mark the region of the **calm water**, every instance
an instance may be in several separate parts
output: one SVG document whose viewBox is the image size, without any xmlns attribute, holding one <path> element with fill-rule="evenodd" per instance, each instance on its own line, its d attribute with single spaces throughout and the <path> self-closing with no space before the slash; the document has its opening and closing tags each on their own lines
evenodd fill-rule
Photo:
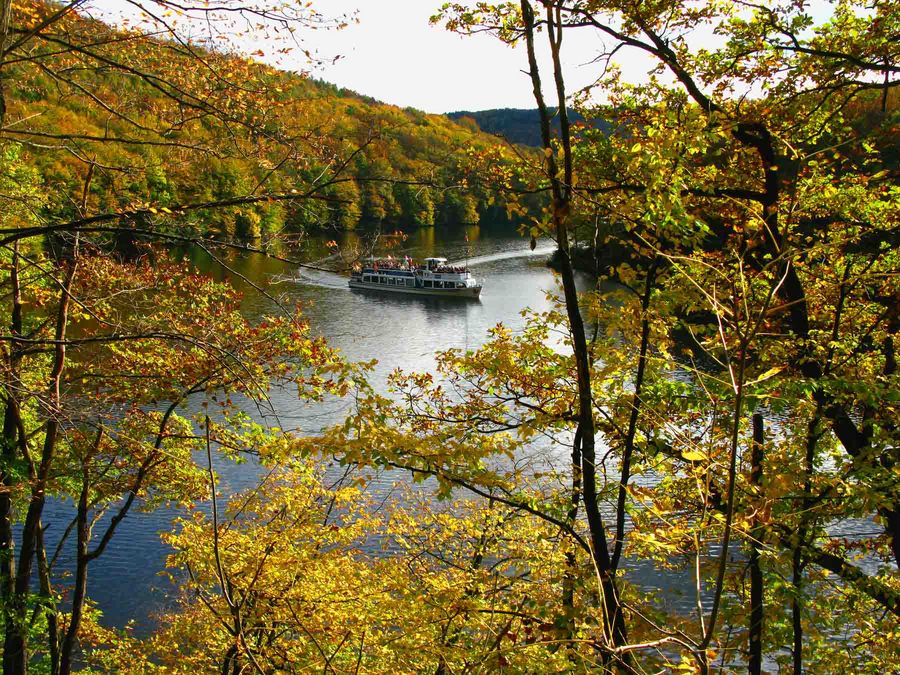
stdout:
<svg viewBox="0 0 900 675">
<path fill-rule="evenodd" d="M 198 266 L 217 276 L 228 277 L 245 292 L 243 310 L 251 319 L 273 311 L 273 302 L 252 289 L 247 279 L 289 302 L 302 301 L 313 332 L 325 337 L 351 361 L 379 359 L 371 378 L 377 386 L 395 368 L 420 371 L 434 370 L 434 352 L 454 347 L 473 350 L 485 342 L 487 330 L 499 322 L 516 331 L 525 323 L 520 311 L 528 307 L 540 311 L 550 307 L 546 292 L 557 290 L 556 280 L 545 262 L 553 248 L 545 241 L 532 253 L 527 241 L 509 229 L 472 226 L 445 230 L 432 228 L 414 231 L 390 253 L 420 258 L 440 254 L 452 261 L 468 259 L 473 274 L 485 283 L 479 302 L 351 291 L 343 277 L 314 270 L 304 270 L 260 256 L 227 258 L 230 271 L 214 264 L 201 252 L 188 253 Z M 153 613 L 164 607 L 174 590 L 161 575 L 169 549 L 159 541 L 159 532 L 169 530 L 176 511 L 166 509 L 147 514 L 133 511 L 120 526 L 107 552 L 90 567 L 88 594 L 104 612 L 106 625 L 122 626 L 133 619 L 140 634 L 153 626 Z M 279 427 L 310 434 L 341 419 L 347 410 L 342 402 L 308 405 L 299 402 L 294 388 L 288 387 L 271 392 L 272 415 L 277 415 Z M 260 476 L 260 469 L 252 463 L 237 465 L 222 462 L 217 465 L 222 493 L 229 494 L 253 485 Z M 70 518 L 68 505 L 55 504 L 45 521 L 53 523 L 47 534 L 51 544 Z M 324 243 L 335 236 L 320 236 L 306 241 L 302 256 L 314 262 L 330 255 Z M 338 238 L 344 250 L 360 246 L 363 239 L 351 233 Z M 340 262 L 333 258 L 322 264 L 331 266 Z"/>
<path fill-rule="evenodd" d="M 324 337 L 350 361 L 379 360 L 371 375 L 372 384 L 383 390 L 385 377 L 397 367 L 410 371 L 433 371 L 435 351 L 451 348 L 475 349 L 484 343 L 488 329 L 500 322 L 513 331 L 521 329 L 525 320 L 520 314 L 526 307 L 541 312 L 552 305 L 546 294 L 560 291 L 554 276 L 546 264 L 553 242 L 541 242 L 533 253 L 527 241 L 508 229 L 484 227 L 415 230 L 390 253 L 420 258 L 437 254 L 454 261 L 468 259 L 473 274 L 485 284 L 479 302 L 351 291 L 341 275 L 297 267 L 260 256 L 227 256 L 225 269 L 197 250 L 185 252 L 198 267 L 220 278 L 228 278 L 245 293 L 242 311 L 252 320 L 276 310 L 272 301 L 252 288 L 255 284 L 287 303 L 302 302 L 313 332 Z M 138 635 L 147 635 L 155 624 L 155 616 L 172 603 L 177 590 L 161 573 L 170 550 L 160 542 L 160 533 L 171 530 L 177 510 L 165 508 L 148 514 L 134 510 L 120 525 L 109 549 L 90 566 L 88 595 L 103 612 L 105 625 L 123 627 L 131 621 Z M 344 418 L 348 411 L 341 401 L 310 405 L 299 402 L 292 386 L 271 391 L 270 422 L 299 433 L 313 433 Z M 690 571 L 660 570 L 644 560 L 629 560 L 628 577 L 639 586 L 659 593 L 658 601 L 685 616 L 695 610 Z M 255 485 L 263 472 L 253 461 L 238 465 L 221 460 L 216 463 L 219 493 L 227 495 Z M 337 239 L 345 252 L 362 248 L 364 238 L 352 234 L 315 236 L 303 243 L 302 258 L 330 268 L 341 263 L 325 245 L 328 240 Z M 46 537 L 51 548 L 73 515 L 71 503 L 47 505 L 45 522 L 50 524 Z M 874 526 L 870 519 L 835 524 L 839 535 L 869 537 Z M 549 463 L 566 456 L 568 449 L 548 443 L 535 450 Z M 387 491 L 399 475 L 395 473 L 380 478 L 374 489 Z M 63 555 L 57 569 L 71 569 L 71 560 Z M 581 277 L 580 286 L 587 286 L 591 280 Z M 199 399 L 189 407 L 199 410 Z M 653 482 L 652 475 L 640 480 Z"/>
<path fill-rule="evenodd" d="M 479 302 L 397 295 L 349 290 L 345 277 L 315 270 L 302 269 L 261 256 L 229 256 L 224 269 L 196 250 L 187 253 L 199 267 L 220 278 L 227 277 L 244 292 L 243 312 L 252 319 L 274 312 L 273 302 L 254 290 L 249 281 L 288 303 L 302 302 L 314 333 L 325 337 L 351 361 L 378 359 L 370 381 L 383 390 L 385 377 L 398 366 L 408 371 L 433 371 L 435 351 L 451 348 L 475 349 L 484 343 L 488 329 L 500 322 L 515 332 L 523 326 L 522 309 L 546 310 L 551 306 L 546 293 L 559 291 L 555 277 L 545 263 L 552 250 L 551 242 L 541 242 L 533 253 L 527 241 L 508 229 L 471 226 L 446 230 L 433 228 L 414 231 L 391 253 L 419 258 L 437 254 L 454 261 L 468 258 L 472 272 L 485 285 Z M 104 624 L 120 627 L 133 620 L 137 633 L 146 634 L 154 626 L 154 615 L 169 604 L 176 590 L 161 574 L 169 549 L 160 542 L 159 532 L 170 531 L 176 510 L 164 509 L 151 513 L 132 512 L 119 527 L 110 547 L 90 568 L 88 593 L 104 613 Z M 299 402 L 293 386 L 271 391 L 270 422 L 299 433 L 313 433 L 342 419 L 347 413 L 346 405 L 339 401 L 310 405 Z M 694 610 L 690 576 L 656 569 L 644 561 L 632 561 L 628 566 L 634 581 L 662 591 L 663 602 L 686 613 Z M 221 461 L 216 464 L 220 492 L 227 495 L 256 484 L 262 472 L 253 462 L 237 465 Z M 362 237 L 352 234 L 315 236 L 304 243 L 302 257 L 329 267 L 340 263 L 324 244 L 335 237 L 346 251 L 362 245 Z M 51 548 L 73 515 L 70 504 L 48 504 L 45 523 L 51 523 L 46 536 Z M 843 534 L 864 536 L 873 526 L 869 520 L 839 525 Z M 386 491 L 395 478 L 386 476 L 382 483 Z M 72 563 L 62 555 L 59 565 L 64 568 Z M 539 449 L 546 455 L 558 454 L 548 448 Z M 581 286 L 591 283 L 582 277 Z"/>
</svg>

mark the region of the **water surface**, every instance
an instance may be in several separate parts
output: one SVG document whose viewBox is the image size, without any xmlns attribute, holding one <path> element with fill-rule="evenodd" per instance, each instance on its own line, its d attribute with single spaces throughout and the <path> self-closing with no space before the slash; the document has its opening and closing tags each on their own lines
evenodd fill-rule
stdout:
<svg viewBox="0 0 900 675">
<path fill-rule="evenodd" d="M 523 327 L 523 309 L 546 310 L 551 303 L 546 294 L 558 291 L 556 278 L 546 264 L 552 242 L 543 242 L 532 252 L 528 241 L 509 229 L 472 226 L 445 229 L 427 228 L 408 232 L 405 241 L 397 240 L 389 254 L 417 258 L 441 256 L 453 261 L 468 261 L 472 273 L 485 284 L 479 301 L 349 290 L 344 276 L 313 269 L 305 269 L 258 255 L 221 254 L 225 267 L 198 250 L 184 252 L 197 266 L 220 278 L 228 278 L 245 293 L 241 311 L 252 320 L 278 310 L 273 300 L 253 288 L 258 286 L 285 303 L 301 302 L 313 333 L 324 337 L 350 361 L 378 359 L 370 378 L 382 391 L 387 374 L 399 367 L 409 371 L 433 371 L 435 352 L 451 348 L 476 349 L 486 341 L 488 329 L 500 322 L 515 332 Z M 104 624 L 120 627 L 133 620 L 138 632 L 143 634 L 153 627 L 153 615 L 168 605 L 175 590 L 161 574 L 169 550 L 159 539 L 160 532 L 169 531 L 177 510 L 163 509 L 150 513 L 132 512 L 120 525 L 108 550 L 90 566 L 88 593 L 104 613 Z M 347 415 L 347 404 L 341 400 L 309 405 L 298 400 L 294 386 L 273 389 L 268 411 L 248 410 L 257 417 L 267 413 L 270 422 L 299 433 L 313 433 Z M 365 237 L 352 233 L 309 237 L 300 254 L 320 268 L 340 266 L 342 262 L 325 243 L 336 238 L 347 257 L 364 245 Z M 252 462 L 237 464 L 218 461 L 219 489 L 226 495 L 256 485 L 262 470 Z M 47 534 L 51 547 L 71 516 L 71 504 L 49 504 L 46 522 L 53 523 Z M 63 556 L 61 566 L 72 564 Z M 199 408 L 199 399 L 189 407 Z"/>
</svg>

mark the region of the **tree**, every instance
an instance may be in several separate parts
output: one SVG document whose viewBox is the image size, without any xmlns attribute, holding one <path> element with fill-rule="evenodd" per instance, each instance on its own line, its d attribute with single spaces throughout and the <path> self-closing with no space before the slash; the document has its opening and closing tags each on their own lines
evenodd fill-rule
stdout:
<svg viewBox="0 0 900 675">
<path fill-rule="evenodd" d="M 867 14 L 851 2 L 837 4 L 831 20 L 819 25 L 796 3 L 777 5 L 524 1 L 496 6 L 446 6 L 444 17 L 451 29 L 495 31 L 503 40 L 524 42 L 541 123 L 544 157 L 533 183 L 550 196 L 548 206 L 529 228 L 531 236 L 552 235 L 559 245 L 561 296 L 552 311 L 530 316 L 521 334 L 497 326 L 482 350 L 439 354 L 437 374 L 395 373 L 392 397 L 377 394 L 358 370 L 346 367 L 290 315 L 253 328 L 240 320 L 228 291 L 171 267 L 146 265 L 136 235 L 155 231 L 150 207 L 125 212 L 132 251 L 119 260 L 94 228 L 95 216 L 33 228 L 40 187 L 11 153 L 8 250 L 10 301 L 5 377 L 4 514 L 20 499 L 26 512 L 17 569 L 4 557 L 4 625 L 11 672 L 23 672 L 31 617 L 46 616 L 50 669 L 67 673 L 78 626 L 90 621 L 82 603 L 88 562 L 113 536 L 108 529 L 91 548 L 90 522 L 119 493 L 189 499 L 209 485 L 213 513 L 187 518 L 173 535 L 173 564 L 189 572 L 184 603 L 152 641 L 114 640 L 86 656 L 100 667 L 122 667 L 125 651 L 145 653 L 148 669 L 178 651 L 171 669 L 279 670 L 290 664 L 325 670 L 428 670 L 439 673 L 481 668 L 625 671 L 739 669 L 760 672 L 766 658 L 817 671 L 884 671 L 894 666 L 900 598 L 897 570 L 896 297 L 896 12 L 878 3 Z M 238 414 L 204 415 L 194 423 L 146 409 L 154 401 L 176 402 L 198 388 L 253 394 L 264 405 L 264 386 L 271 378 L 296 379 L 304 396 L 352 395 L 353 415 L 318 437 L 298 438 L 254 425 Z M 571 133 L 562 40 L 576 30 L 597 30 L 610 44 L 601 85 L 609 103 L 585 115 L 611 121 L 615 134 Z M 41 505 L 49 489 L 77 500 L 75 605 L 61 630 L 42 558 Z M 595 290 L 575 293 L 572 229 L 600 214 L 630 253 Z M 274 468 L 271 478 L 219 513 L 211 458 L 215 449 L 256 455 Z M 444 501 L 373 514 L 361 492 L 373 468 L 405 472 Z M 640 85 L 627 84 L 609 59 L 629 48 L 651 55 L 660 69 Z M 395 185 L 396 202 L 426 225 L 434 220 L 433 192 L 412 181 Z M 335 456 L 349 469 L 341 488 L 330 491 L 308 461 Z M 673 575 L 691 588 L 690 608 L 668 606 L 661 580 Z M 709 50 L 691 50 L 687 35 L 699 26 L 715 27 L 723 42 Z M 41 254 L 23 250 L 28 234 L 75 232 Z M 514 172 L 477 151 L 470 156 L 509 190 Z M 361 156 L 341 141 L 328 144 L 338 170 Z M 41 601 L 30 598 L 26 559 L 41 568 Z M 879 532 L 868 539 L 847 529 L 853 519 L 877 524 Z M 206 452 L 206 482 L 186 458 L 191 449 Z M 252 195 L 197 206 L 239 208 L 256 203 Z M 539 39 L 549 41 L 550 71 L 539 69 Z M 144 184 L 164 195 L 166 178 L 154 170 Z M 93 163 L 81 183 L 84 196 L 101 167 Z M 550 133 L 551 109 L 559 110 L 560 136 Z M 90 406 L 78 394 L 100 381 Z M 122 296 L 147 315 L 122 312 Z M 133 350 L 134 339 L 153 348 L 148 357 Z M 199 287 L 202 307 L 184 300 Z M 373 555 L 373 538 L 390 549 Z M 547 80 L 557 101 L 543 100 Z M 139 403 L 121 415 L 122 399 Z"/>
<path fill-rule="evenodd" d="M 704 533 L 722 537 L 722 551 L 712 573 L 713 603 L 694 650 L 702 667 L 707 667 L 703 653 L 712 644 L 728 578 L 727 549 L 738 530 L 751 546 L 751 533 L 774 551 L 790 553 L 794 596 L 792 636 L 794 671 L 803 668 L 804 614 L 807 601 L 821 608 L 831 602 L 821 584 L 804 595 L 802 578 L 817 564 L 896 615 L 895 572 L 865 575 L 847 559 L 826 552 L 860 545 L 826 532 L 827 522 L 877 513 L 885 532 L 876 549 L 897 561 L 896 479 L 888 474 L 896 461 L 896 428 L 891 419 L 895 378 L 893 300 L 896 294 L 896 258 L 892 252 L 897 194 L 888 177 L 896 171 L 893 94 L 897 64 L 895 13 L 881 3 L 866 11 L 852 3 L 839 3 L 831 20 L 814 29 L 814 19 L 804 7 L 657 3 L 544 2 L 545 16 L 535 18 L 529 3 L 443 7 L 448 27 L 462 31 L 492 29 L 503 39 L 528 43 L 531 76 L 536 85 L 539 72 L 532 45 L 535 29 L 547 32 L 556 89 L 564 94 L 559 55 L 563 36 L 572 30 L 596 30 L 610 46 L 600 59 L 608 66 L 598 85 L 611 103 L 584 116 L 609 120 L 620 129 L 606 139 L 593 133 L 572 141 L 563 113 L 558 145 L 543 133 L 548 163 L 562 157 L 547 177 L 558 209 L 608 214 L 623 222 L 639 265 L 622 265 L 614 274 L 642 300 L 644 312 L 658 302 L 670 331 L 680 327 L 709 361 L 693 371 L 693 405 L 679 412 L 671 386 L 644 393 L 640 384 L 649 325 L 638 331 L 636 383 L 628 424 L 614 430 L 622 468 L 617 518 L 628 501 L 628 464 L 636 457 L 647 463 L 659 451 L 673 458 L 664 475 L 680 476 L 688 459 L 726 468 L 726 481 L 709 484 L 700 500 L 672 502 L 674 484 L 668 482 L 643 515 L 676 512 L 692 502 L 701 516 L 711 508 L 724 517 L 724 528 L 707 519 Z M 776 450 L 748 437 L 745 412 L 761 401 L 772 408 L 787 407 L 799 425 L 782 424 Z M 642 85 L 627 84 L 611 59 L 626 50 L 638 50 L 654 60 L 658 70 Z M 690 32 L 708 26 L 724 37 L 718 49 L 690 50 Z M 804 467 L 800 482 L 766 488 L 767 477 L 799 464 Z M 684 435 L 660 425 L 659 420 L 679 420 L 674 429 L 690 429 L 705 417 L 711 421 L 707 433 Z M 763 527 L 758 510 L 789 503 L 791 515 L 779 512 Z M 828 466 L 836 441 L 845 450 L 836 470 Z M 848 313 L 868 317 L 863 329 L 846 324 Z M 731 407 L 731 421 L 720 427 L 722 405 Z M 677 547 L 683 532 L 675 527 L 667 545 Z M 722 448 L 716 460 L 696 444 Z M 760 620 L 754 616 L 751 641 L 760 639 Z M 738 494 L 747 483 L 755 486 L 750 501 Z M 670 348 L 668 341 L 657 341 L 653 351 Z M 878 383 L 859 395 L 861 382 Z M 785 573 L 773 562 L 769 574 Z M 567 256 L 561 255 L 564 286 Z M 838 503 L 836 493 L 855 498 Z M 753 596 L 761 597 L 757 574 Z M 707 382 L 707 368 L 718 374 Z M 639 439 L 643 456 L 634 456 Z"/>
<path fill-rule="evenodd" d="M 208 493 L 205 475 L 193 458 L 202 440 L 179 411 L 190 396 L 221 397 L 219 438 L 255 432 L 231 401 L 237 395 L 265 406 L 266 392 L 273 382 L 298 380 L 304 396 L 314 398 L 332 386 L 329 382 L 339 363 L 320 340 L 311 338 L 299 314 L 270 318 L 254 327 L 239 315 L 239 297 L 230 288 L 197 275 L 185 264 L 167 263 L 160 251 L 154 261 L 120 262 L 92 250 L 67 263 L 63 280 L 56 279 L 53 266 L 38 257 L 20 255 L 12 274 L 18 278 L 20 327 L 6 339 L 15 350 L 17 380 L 7 379 L 5 437 L 6 528 L 17 511 L 25 516 L 15 554 L 12 530 L 6 529 L 6 594 L 4 598 L 5 668 L 13 670 L 19 654 L 44 651 L 28 642 L 28 627 L 36 614 L 47 617 L 46 652 L 52 672 L 70 673 L 83 614 L 89 564 L 105 552 L 120 522 L 139 504 L 146 509 L 167 502 L 190 503 Z M 46 496 L 63 499 L 70 494 L 77 505 L 71 530 L 76 552 L 71 612 L 63 623 L 52 565 L 68 542 L 64 535 L 54 556 L 45 551 L 42 516 Z M 40 597 L 30 594 L 31 570 L 36 563 L 40 579 Z M 113 518 L 100 521 L 108 511 Z"/>
<path fill-rule="evenodd" d="M 121 522 L 137 504 L 149 509 L 166 501 L 193 501 L 206 492 L 203 477 L 191 458 L 198 443 L 191 421 L 178 414 L 188 397 L 223 395 L 224 427 L 245 425 L 228 396 L 239 395 L 264 406 L 270 382 L 297 380 L 306 396 L 320 396 L 340 370 L 334 355 L 309 333 L 296 310 L 280 306 L 281 315 L 253 326 L 240 316 L 235 291 L 198 275 L 152 244 L 193 241 L 218 258 L 186 215 L 231 210 L 222 220 L 255 235 L 261 221 L 256 207 L 311 198 L 337 178 L 342 166 L 318 175 L 319 182 L 274 192 L 265 186 L 275 172 L 265 159 L 277 150 L 302 168 L 301 152 L 316 145 L 312 134 L 288 135 L 279 117 L 282 106 L 275 72 L 227 54 L 202 50 L 177 29 L 178 20 L 201 14 L 214 36 L 230 29 L 236 16 L 285 31 L 323 19 L 310 8 L 287 9 L 276 3 L 224 3 L 215 8 L 164 2 L 132 3 L 144 13 L 143 24 L 124 33 L 89 18 L 90 3 L 0 3 L 0 135 L 5 162 L 2 230 L 4 307 L 2 496 L 0 500 L 0 603 L 2 607 L 4 673 L 25 673 L 31 663 L 45 658 L 48 672 L 71 673 L 88 611 L 86 592 L 89 564 L 105 552 Z M 173 204 L 169 180 L 154 153 L 176 152 L 185 161 L 222 156 L 222 190 L 211 197 Z M 46 499 L 73 500 L 75 514 L 54 554 L 44 539 Z M 71 593 L 61 593 L 54 566 L 67 545 L 75 562 Z M 37 156 L 55 158 L 59 180 L 47 186 L 27 164 Z M 227 178 L 237 163 L 258 165 L 260 179 L 252 184 Z M 29 91 L 45 97 L 45 116 L 29 110 Z M 130 202 L 109 201 L 97 184 L 132 197 Z M 319 161 L 332 159 L 331 148 L 320 146 Z M 92 121 L 88 128 L 71 128 L 72 119 Z"/>
<path fill-rule="evenodd" d="M 771 31 L 792 34 L 763 8 L 753 19 L 722 8 L 545 2 L 541 17 L 527 2 L 477 9 L 447 7 L 453 28 L 493 28 L 506 40 L 524 39 L 542 123 L 545 163 L 538 179 L 552 200 L 531 235 L 552 234 L 560 247 L 562 298 L 556 311 L 533 317 L 520 337 L 498 327 L 482 351 L 441 354 L 439 375 L 397 374 L 394 401 L 362 388 L 352 417 L 320 438 L 297 441 L 300 448 L 337 454 L 347 464 L 409 471 L 417 479 L 434 478 L 441 498 L 461 489 L 508 510 L 504 518 L 532 519 L 556 546 L 542 606 L 515 605 L 516 583 L 507 584 L 501 597 L 523 625 L 551 625 L 554 636 L 537 646 L 555 659 L 561 644 L 569 665 L 627 671 L 647 667 L 712 669 L 714 661 L 759 672 L 764 656 L 825 670 L 847 666 L 848 646 L 839 660 L 831 646 L 838 630 L 850 630 L 860 648 L 848 652 L 856 668 L 878 670 L 890 663 L 899 610 L 891 525 L 896 441 L 892 417 L 896 377 L 893 350 L 896 255 L 889 245 L 895 229 L 897 190 L 889 184 L 891 128 L 882 125 L 891 101 L 890 58 L 877 67 L 820 44 L 833 37 L 832 26 L 782 44 Z M 559 140 L 552 139 L 534 43 L 541 30 L 548 34 L 558 109 L 565 111 L 567 99 L 560 55 L 564 33 L 591 28 L 655 56 L 673 74 L 674 85 L 627 86 L 612 69 L 606 87 L 613 104 L 592 115 L 619 124 L 618 134 L 573 136 L 562 112 Z M 608 213 L 633 253 L 613 273 L 618 286 L 576 297 L 569 241 L 574 222 Z M 669 610 L 640 582 L 637 565 L 690 574 L 697 614 Z M 707 20 L 732 37 L 720 53 L 693 54 L 666 30 L 685 31 Z M 759 99 L 734 99 L 731 89 L 757 83 L 756 59 L 766 68 L 783 68 L 793 76 Z M 886 533 L 870 542 L 833 533 L 833 524 L 878 513 Z M 553 435 L 566 449 L 566 466 L 530 455 L 530 444 L 539 435 Z M 447 638 L 475 630 L 469 624 L 439 641 L 437 672 L 451 671 Z M 807 57 L 844 60 L 858 71 L 808 67 Z M 470 607 L 497 607 L 498 598 L 473 587 Z M 889 33 L 879 24 L 866 39 L 891 53 Z M 505 557 L 496 540 L 479 561 Z M 886 76 L 884 81 L 866 81 L 870 68 Z M 561 335 L 568 349 L 553 348 L 553 335 Z M 522 535 L 502 527 L 502 542 Z M 838 164 L 821 167 L 823 153 Z M 589 337 L 582 313 L 595 325 Z M 810 20 L 794 15 L 795 28 Z M 849 325 L 848 314 L 865 320 Z"/>
</svg>

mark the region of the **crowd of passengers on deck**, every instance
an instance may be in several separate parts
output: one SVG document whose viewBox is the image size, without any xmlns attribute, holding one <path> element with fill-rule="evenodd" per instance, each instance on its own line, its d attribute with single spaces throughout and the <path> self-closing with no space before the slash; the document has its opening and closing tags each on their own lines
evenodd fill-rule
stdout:
<svg viewBox="0 0 900 675">
<path fill-rule="evenodd" d="M 441 265 L 431 268 L 425 265 L 417 265 L 411 261 L 391 260 L 375 261 L 372 266 L 375 271 L 382 270 L 427 271 L 431 271 L 437 273 L 444 273 L 463 274 L 467 271 L 465 267 L 459 266 Z"/>
</svg>

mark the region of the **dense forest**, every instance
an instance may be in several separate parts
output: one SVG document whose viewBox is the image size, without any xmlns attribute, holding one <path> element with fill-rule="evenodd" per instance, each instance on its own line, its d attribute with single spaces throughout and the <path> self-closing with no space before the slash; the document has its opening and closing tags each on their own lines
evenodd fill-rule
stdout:
<svg viewBox="0 0 900 675">
<path fill-rule="evenodd" d="M 473 121 L 476 127 L 482 131 L 499 136 L 511 143 L 534 147 L 540 147 L 542 143 L 540 125 L 540 115 L 538 109 L 517 109 L 506 108 L 478 111 L 460 111 L 448 113 L 448 117 L 464 124 L 469 120 Z M 567 111 L 568 121 L 573 125 L 610 132 L 611 126 L 601 118 L 586 120 L 576 109 L 571 109 Z M 557 135 L 559 134 L 560 122 L 558 115 L 554 112 L 551 116 L 551 125 Z"/>
<path fill-rule="evenodd" d="M 500 162 L 508 162 L 512 154 L 497 148 L 498 140 L 439 116 L 379 103 L 320 81 L 275 70 L 261 64 L 226 55 L 204 55 L 220 75 L 245 82 L 240 100 L 216 100 L 227 81 L 194 82 L 196 103 L 228 106 L 226 121 L 236 134 L 232 148 L 217 144 L 219 129 L 210 127 L 209 114 L 175 115 L 172 96 L 182 83 L 163 88 L 151 77 L 128 77 L 107 68 L 69 70 L 71 55 L 54 53 L 48 45 L 48 56 L 35 68 L 35 61 L 18 61 L 7 67 L 7 133 L 25 145 L 25 161 L 36 169 L 51 198 L 44 206 L 52 218 L 74 218 L 84 184 L 85 156 L 90 156 L 98 169 L 84 195 L 91 207 L 112 212 L 147 203 L 160 211 L 188 202 L 212 202 L 259 188 L 278 193 L 317 180 L 331 182 L 320 190 L 316 202 L 301 205 L 256 203 L 229 209 L 197 210 L 190 227 L 245 241 L 286 231 L 296 233 L 315 227 L 355 228 L 359 223 L 405 226 L 477 223 L 482 217 L 503 221 L 509 218 L 501 192 L 474 179 L 469 155 L 494 149 Z M 94 35 L 110 44 L 108 49 L 127 50 L 137 68 L 157 65 L 173 47 L 164 43 L 141 45 L 102 23 L 82 16 L 71 18 L 66 29 L 80 35 Z M 319 146 L 310 145 L 305 156 L 292 157 L 273 141 L 276 134 L 282 139 L 325 138 Z M 173 52 L 170 67 L 190 69 L 192 56 Z M 252 97 L 265 90 L 268 109 L 254 110 Z M 127 115 L 110 114 L 110 103 L 128 111 Z M 98 45 L 96 57 L 103 62 L 106 48 Z M 42 106 L 39 115 L 31 114 L 36 104 Z M 107 142 L 110 137 L 132 141 Z"/>
<path fill-rule="evenodd" d="M 443 3 L 431 21 L 462 35 L 486 33 L 519 50 L 536 106 L 538 150 L 502 144 L 470 123 L 389 107 L 240 56 L 246 31 L 267 36 L 266 50 L 294 49 L 304 31 L 341 28 L 313 4 L 275 0 L 133 1 L 142 19 L 113 27 L 98 20 L 101 1 L 0 0 L 0 417 L 0 621 L 3 673 L 451 673 L 888 673 L 900 662 L 900 389 L 896 339 L 900 323 L 900 192 L 897 159 L 900 13 L 892 2 L 836 1 L 823 13 L 803 2 L 535 1 Z M 516 329 L 498 322 L 479 342 L 438 352 L 428 373 L 399 368 L 380 377 L 373 357 L 352 363 L 310 324 L 301 306 L 270 288 L 243 283 L 265 309 L 250 315 L 236 286 L 235 255 L 250 253 L 297 268 L 305 263 L 279 242 L 325 224 L 466 222 L 501 214 L 521 220 L 522 245 L 552 238 L 559 272 L 542 308 L 523 311 Z M 123 522 L 171 504 L 180 515 L 159 534 L 170 552 L 164 571 L 178 590 L 145 634 L 106 622 L 90 591 L 104 582 L 94 570 L 121 540 Z M 574 31 L 587 31 L 599 44 L 593 97 L 568 91 L 564 52 Z M 300 433 L 280 423 L 277 406 L 286 396 L 317 413 L 335 402 L 341 419 Z M 619 250 L 586 280 L 573 272 L 577 241 Z M 260 468 L 260 480 L 233 495 L 218 471 L 224 466 Z M 168 254 L 174 243 L 200 249 L 219 277 Z M 638 53 L 651 61 L 637 82 L 627 78 L 619 61 Z M 584 119 L 605 119 L 615 132 L 575 124 L 570 106 Z"/>
</svg>

